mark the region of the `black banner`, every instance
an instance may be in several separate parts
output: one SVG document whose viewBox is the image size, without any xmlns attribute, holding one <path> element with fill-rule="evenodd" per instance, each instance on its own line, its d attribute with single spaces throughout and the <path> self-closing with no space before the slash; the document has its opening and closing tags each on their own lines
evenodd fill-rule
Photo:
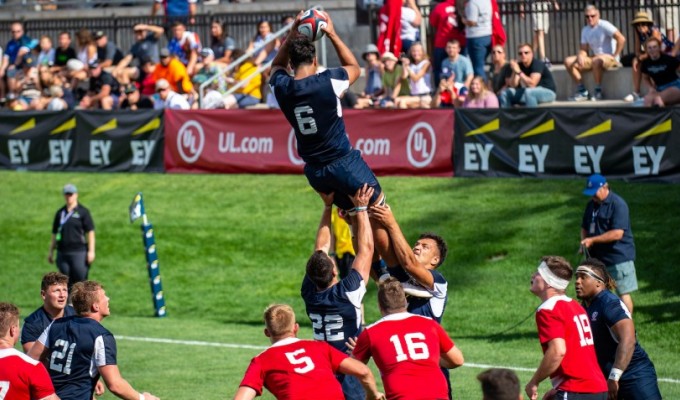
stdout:
<svg viewBox="0 0 680 400">
<path fill-rule="evenodd" d="M 576 108 L 492 109 L 479 110 L 457 109 L 455 121 L 455 142 L 453 158 L 456 176 L 529 176 L 533 177 L 578 176 L 600 173 L 612 178 L 635 180 L 652 180 L 672 182 L 680 182 L 680 153 L 670 150 L 680 148 L 680 109 L 605 108 Z"/>
<path fill-rule="evenodd" d="M 133 112 L 83 111 L 49 112 L 14 112 L 0 113 L 0 167 L 11 169 L 45 170 L 96 171 L 163 172 L 163 124 L 162 111 L 149 110 Z"/>
</svg>

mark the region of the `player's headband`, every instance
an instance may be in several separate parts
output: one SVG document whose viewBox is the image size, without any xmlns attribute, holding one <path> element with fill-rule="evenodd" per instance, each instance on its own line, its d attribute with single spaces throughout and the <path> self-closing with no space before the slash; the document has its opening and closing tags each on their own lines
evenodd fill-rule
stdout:
<svg viewBox="0 0 680 400">
<path fill-rule="evenodd" d="M 557 276 L 552 272 L 544 261 L 538 266 L 538 272 L 548 285 L 556 289 L 561 290 L 565 290 L 569 284 L 568 280 L 561 278 Z"/>
<path fill-rule="evenodd" d="M 576 271 L 577 274 L 582 273 L 588 275 L 594 279 L 595 279 L 603 283 L 605 282 L 604 279 L 594 272 L 590 267 L 586 266 L 579 266 Z"/>
</svg>

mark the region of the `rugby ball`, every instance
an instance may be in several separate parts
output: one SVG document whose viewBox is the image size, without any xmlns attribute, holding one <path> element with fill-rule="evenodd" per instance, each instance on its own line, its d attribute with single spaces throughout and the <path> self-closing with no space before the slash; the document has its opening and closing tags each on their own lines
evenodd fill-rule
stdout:
<svg viewBox="0 0 680 400">
<path fill-rule="evenodd" d="M 322 29 L 326 27 L 328 23 L 328 18 L 325 12 L 313 9 L 309 9 L 302 16 L 299 24 L 297 28 L 299 32 L 307 37 L 312 41 L 316 41 L 323 37 L 325 33 Z"/>
</svg>

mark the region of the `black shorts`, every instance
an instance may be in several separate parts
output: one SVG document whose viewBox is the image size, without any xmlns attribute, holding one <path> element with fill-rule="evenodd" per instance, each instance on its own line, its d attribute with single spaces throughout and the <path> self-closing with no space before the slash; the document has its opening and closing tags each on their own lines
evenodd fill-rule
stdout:
<svg viewBox="0 0 680 400">
<path fill-rule="evenodd" d="M 377 179 L 370 168 L 362 158 L 360 151 L 354 149 L 344 156 L 324 166 L 315 166 L 308 164 L 305 165 L 304 170 L 306 176 L 311 186 L 317 191 L 323 193 L 329 193 L 334 192 L 334 204 L 345 211 L 354 208 L 351 198 L 361 186 L 366 183 L 375 190 L 370 203 L 372 204 L 380 197 L 381 189 Z"/>
</svg>

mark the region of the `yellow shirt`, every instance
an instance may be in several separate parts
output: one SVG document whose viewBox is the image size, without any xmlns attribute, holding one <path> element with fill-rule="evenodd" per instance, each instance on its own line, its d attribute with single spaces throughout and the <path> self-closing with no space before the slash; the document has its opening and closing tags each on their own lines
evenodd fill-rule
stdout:
<svg viewBox="0 0 680 400">
<path fill-rule="evenodd" d="M 251 79 L 242 87 L 235 92 L 238 93 L 252 96 L 258 99 L 262 98 L 261 88 L 262 82 L 262 76 L 260 72 Z M 233 77 L 237 82 L 256 73 L 257 67 L 256 65 L 249 61 L 244 61 L 234 73 Z"/>
<path fill-rule="evenodd" d="M 333 207 L 331 218 L 331 224 L 333 236 L 335 240 L 335 253 L 340 259 L 344 254 L 349 253 L 355 256 L 355 251 L 353 246 L 350 228 L 348 224 L 343 219 L 339 217 L 337 207 Z"/>
</svg>

